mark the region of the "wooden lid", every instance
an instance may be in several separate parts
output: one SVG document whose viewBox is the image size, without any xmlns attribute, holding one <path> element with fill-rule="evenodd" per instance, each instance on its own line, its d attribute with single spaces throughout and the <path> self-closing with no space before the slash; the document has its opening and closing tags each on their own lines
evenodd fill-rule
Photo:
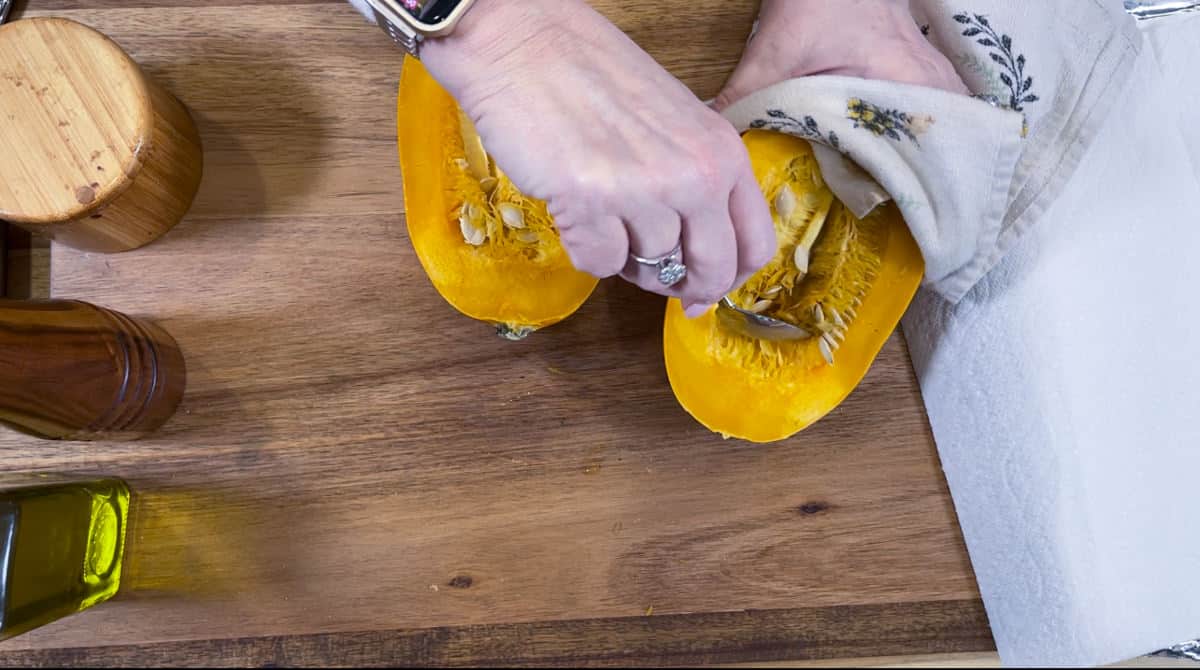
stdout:
<svg viewBox="0 0 1200 670">
<path fill-rule="evenodd" d="M 51 223 L 79 218 L 107 203 L 127 186 L 140 165 L 139 154 L 148 148 L 154 118 L 146 82 L 136 64 L 108 37 L 79 23 L 59 18 L 30 18 L 0 26 L 0 133 L 0 219 L 27 224 Z"/>
</svg>

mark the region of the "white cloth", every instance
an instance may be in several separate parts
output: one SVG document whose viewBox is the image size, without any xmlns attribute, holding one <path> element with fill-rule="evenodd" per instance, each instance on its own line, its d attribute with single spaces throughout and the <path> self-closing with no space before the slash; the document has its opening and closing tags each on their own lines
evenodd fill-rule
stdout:
<svg viewBox="0 0 1200 670">
<path fill-rule="evenodd" d="M 994 96 L 1013 112 L 997 110 L 980 101 L 919 87 L 841 77 L 813 77 L 793 80 L 756 92 L 727 109 L 724 114 L 740 129 L 766 126 L 832 146 L 832 140 L 895 198 L 926 260 L 926 285 L 952 301 L 960 299 L 1038 219 L 1066 182 L 1125 82 L 1140 47 L 1140 36 L 1119 2 L 1095 0 L 912 0 L 913 14 L 932 43 L 948 57 L 974 93 Z M 840 166 L 836 151 L 822 148 L 817 156 L 829 187 L 860 215 L 883 196 L 880 189 Z M 876 124 L 863 120 L 863 111 L 871 112 Z M 880 119 L 890 120 L 892 128 L 881 129 Z"/>
<path fill-rule="evenodd" d="M 1127 659 L 1200 635 L 1200 593 L 1194 585 L 1200 563 L 1200 315 L 1195 302 L 1200 282 L 1200 128 L 1194 114 L 1200 107 L 1200 16 L 1188 15 L 1146 22 L 1146 42 L 1126 93 L 1103 102 L 1113 108 L 1075 173 L 1041 219 L 1001 263 L 956 304 L 923 290 L 903 322 L 935 437 L 1001 657 L 1006 665 L 1097 665 Z"/>
</svg>

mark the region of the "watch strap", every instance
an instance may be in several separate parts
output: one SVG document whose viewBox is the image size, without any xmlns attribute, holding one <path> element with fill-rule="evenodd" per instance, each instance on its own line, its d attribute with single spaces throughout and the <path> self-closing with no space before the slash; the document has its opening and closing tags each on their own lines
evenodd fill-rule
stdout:
<svg viewBox="0 0 1200 670">
<path fill-rule="evenodd" d="M 378 8 L 372 7 L 376 22 L 394 41 L 412 55 L 419 58 L 421 37 L 410 27 L 393 19 L 384 13 L 380 12 Z"/>
</svg>

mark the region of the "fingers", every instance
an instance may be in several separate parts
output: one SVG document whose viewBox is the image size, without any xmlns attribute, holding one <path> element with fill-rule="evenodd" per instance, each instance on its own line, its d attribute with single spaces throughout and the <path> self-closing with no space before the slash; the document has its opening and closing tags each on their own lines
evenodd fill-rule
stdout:
<svg viewBox="0 0 1200 670">
<path fill-rule="evenodd" d="M 561 242 L 575 268 L 599 278 L 605 278 L 619 274 L 625 268 L 629 251 L 629 241 L 625 226 L 620 218 L 613 216 L 600 216 L 587 221 L 568 219 L 557 219 L 556 224 L 559 230 Z"/>
<path fill-rule="evenodd" d="M 754 33 L 747 43 L 737 66 L 714 101 L 713 108 L 719 112 L 751 93 L 794 76 L 793 69 L 804 61 L 808 41 L 805 33 L 811 31 L 811 25 L 807 21 L 800 26 L 809 30 L 803 30 L 794 25 L 790 17 L 795 14 L 806 19 L 810 8 L 798 8 L 803 3 L 782 1 L 762 4 Z"/>
<path fill-rule="evenodd" d="M 916 39 L 896 42 L 891 52 L 897 54 L 896 58 L 868 62 L 861 71 L 849 71 L 851 75 L 941 89 L 955 93 L 970 94 L 969 90 L 945 55 L 918 35 Z"/>
<path fill-rule="evenodd" d="M 626 221 L 630 253 L 645 257 L 657 257 L 668 253 L 678 245 L 681 237 L 681 223 L 680 216 L 674 209 L 661 204 L 640 208 L 637 212 L 624 217 Z"/>
<path fill-rule="evenodd" d="M 688 317 L 698 316 L 731 291 L 739 287 L 776 255 L 777 243 L 774 227 L 766 201 L 748 166 L 727 197 L 727 207 L 686 217 L 683 222 L 683 258 L 689 269 L 688 277 L 680 287 L 680 297 Z"/>
<path fill-rule="evenodd" d="M 682 230 L 683 261 L 688 267 L 688 275 L 679 286 L 679 295 L 688 316 L 693 317 L 703 313 L 707 308 L 721 299 L 733 286 L 738 273 L 738 244 L 727 208 L 716 208 L 708 211 L 693 214 L 684 218 Z"/>
<path fill-rule="evenodd" d="M 729 211 L 737 242 L 737 261 L 738 269 L 734 284 L 735 289 L 743 284 L 760 269 L 772 260 L 777 253 L 778 245 L 774 225 L 767 202 L 752 172 L 747 168 L 734 187 L 729 199 Z"/>
<path fill-rule="evenodd" d="M 631 255 L 635 255 L 645 258 L 659 258 L 671 253 L 681 242 L 681 229 L 682 225 L 680 216 L 674 209 L 661 205 L 642 208 L 626 217 L 626 228 L 629 240 L 630 255 L 622 273 L 622 277 L 646 290 L 667 295 L 677 295 L 678 291 L 661 283 L 658 277 L 658 271 L 656 267 L 636 262 Z"/>
<path fill-rule="evenodd" d="M 713 109 L 719 112 L 751 93 L 786 78 L 782 63 L 767 57 L 762 53 L 768 49 L 761 40 L 750 43 L 735 69 L 712 104 Z"/>
</svg>

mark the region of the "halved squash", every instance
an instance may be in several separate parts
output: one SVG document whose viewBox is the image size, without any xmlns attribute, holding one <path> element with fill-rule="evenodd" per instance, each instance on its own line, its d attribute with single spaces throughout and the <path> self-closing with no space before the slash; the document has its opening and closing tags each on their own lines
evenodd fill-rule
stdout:
<svg viewBox="0 0 1200 670">
<path fill-rule="evenodd" d="M 923 258 L 895 205 L 888 202 L 860 221 L 837 201 L 822 179 L 808 142 L 771 131 L 752 130 L 743 135 L 758 182 L 771 203 L 780 246 L 775 259 L 730 296 L 741 308 L 799 325 L 811 335 L 806 339 L 780 342 L 757 339 L 734 333 L 721 323 L 714 309 L 695 319 L 687 319 L 678 300 L 669 300 L 664 324 L 664 357 L 670 384 L 680 404 L 703 425 L 723 435 L 760 443 L 784 439 L 807 427 L 837 406 L 860 382 L 914 296 L 924 272 Z"/>
<path fill-rule="evenodd" d="M 450 96 L 413 57 L 405 58 L 398 99 L 398 136 L 408 232 L 415 252 L 438 293 L 464 315 L 495 325 L 501 335 L 515 340 L 569 317 L 585 302 L 597 284 L 597 278 L 575 269 L 561 244 L 544 202 L 525 197 L 492 163 L 470 121 Z"/>
</svg>

